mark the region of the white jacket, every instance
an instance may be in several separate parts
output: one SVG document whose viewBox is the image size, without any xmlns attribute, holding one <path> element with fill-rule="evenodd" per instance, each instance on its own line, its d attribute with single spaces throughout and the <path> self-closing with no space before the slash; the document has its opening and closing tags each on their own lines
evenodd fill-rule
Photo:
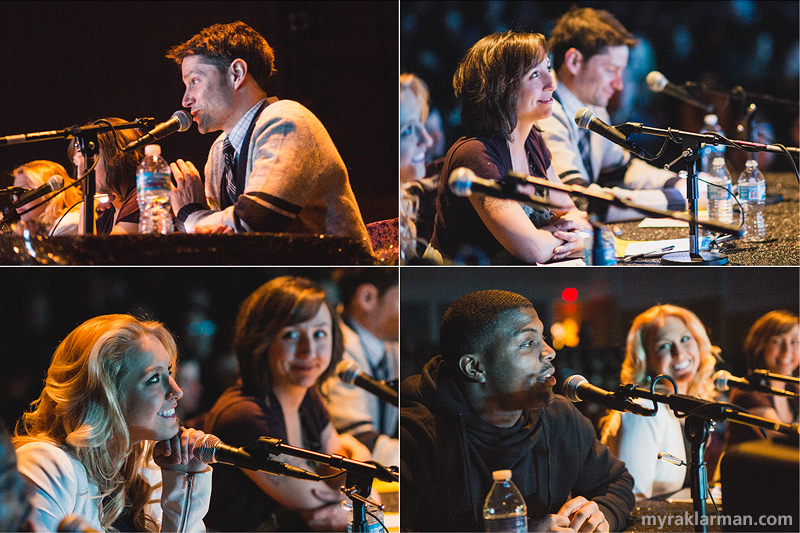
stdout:
<svg viewBox="0 0 800 533">
<path fill-rule="evenodd" d="M 32 501 L 35 517 L 41 526 L 50 531 L 56 531 L 60 521 L 69 515 L 76 515 L 85 521 L 89 527 L 102 531 L 99 515 L 101 503 L 97 486 L 89 480 L 84 465 L 57 446 L 46 442 L 31 442 L 16 449 L 18 470 L 37 486 Z M 202 473 L 190 475 L 168 470 L 162 470 L 152 461 L 140 471 L 147 482 L 156 487 L 144 511 L 160 525 L 160 531 L 206 531 L 202 520 L 209 507 L 211 489 L 211 467 Z"/>
</svg>

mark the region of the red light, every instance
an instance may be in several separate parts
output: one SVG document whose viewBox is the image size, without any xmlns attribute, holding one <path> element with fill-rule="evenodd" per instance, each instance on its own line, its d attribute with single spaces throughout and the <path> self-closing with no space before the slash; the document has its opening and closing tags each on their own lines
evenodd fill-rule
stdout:
<svg viewBox="0 0 800 533">
<path fill-rule="evenodd" d="M 562 291 L 562 299 L 567 302 L 575 302 L 578 298 L 578 290 L 574 288 L 567 288 Z"/>
</svg>

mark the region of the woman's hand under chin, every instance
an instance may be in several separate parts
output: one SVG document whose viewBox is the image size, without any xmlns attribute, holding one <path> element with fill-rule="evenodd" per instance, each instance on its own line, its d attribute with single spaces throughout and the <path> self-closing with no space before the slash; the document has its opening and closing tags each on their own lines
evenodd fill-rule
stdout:
<svg viewBox="0 0 800 533">
<path fill-rule="evenodd" d="M 205 435 L 202 431 L 194 429 L 181 427 L 178 433 L 170 439 L 157 442 L 153 451 L 153 458 L 156 464 L 163 469 L 172 470 L 187 473 L 197 473 L 207 470 L 207 465 L 193 457 L 192 452 L 192 448 L 196 440 Z"/>
</svg>

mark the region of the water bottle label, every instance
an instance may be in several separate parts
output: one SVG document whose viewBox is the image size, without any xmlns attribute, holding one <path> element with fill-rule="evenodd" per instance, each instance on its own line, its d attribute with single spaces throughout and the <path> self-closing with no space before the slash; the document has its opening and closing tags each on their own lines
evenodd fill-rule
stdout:
<svg viewBox="0 0 800 533">
<path fill-rule="evenodd" d="M 368 533 L 383 533 L 384 529 L 379 522 L 373 519 L 368 519 L 367 530 Z M 348 520 L 347 529 L 348 533 L 352 533 L 353 529 L 353 522 Z"/>
<path fill-rule="evenodd" d="M 137 175 L 137 188 L 139 192 L 149 191 L 150 192 L 154 192 L 164 190 L 170 191 L 170 174 L 166 173 L 146 172 L 139 172 Z"/>
<path fill-rule="evenodd" d="M 759 183 L 741 184 L 739 186 L 739 191 L 740 199 L 751 201 L 761 201 L 765 200 L 766 192 L 766 182 L 757 182 Z"/>
<path fill-rule="evenodd" d="M 484 518 L 485 527 L 485 531 L 490 532 L 527 532 L 527 516 L 514 516 L 516 517 L 494 518 Z"/>
</svg>

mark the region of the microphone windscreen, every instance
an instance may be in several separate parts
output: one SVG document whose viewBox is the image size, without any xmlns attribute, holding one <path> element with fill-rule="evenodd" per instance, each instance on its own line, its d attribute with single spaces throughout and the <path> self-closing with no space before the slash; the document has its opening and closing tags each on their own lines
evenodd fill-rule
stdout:
<svg viewBox="0 0 800 533">
<path fill-rule="evenodd" d="M 336 373 L 342 382 L 349 384 L 353 384 L 356 377 L 361 371 L 360 366 L 354 361 L 350 359 L 343 359 L 336 365 Z"/>
<path fill-rule="evenodd" d="M 206 434 L 202 437 L 197 439 L 194 443 L 192 449 L 192 456 L 205 464 L 209 464 L 215 462 L 214 454 L 216 447 L 222 442 L 219 438 L 211 434 Z"/>
<path fill-rule="evenodd" d="M 566 397 L 572 402 L 577 402 L 582 400 L 578 395 L 577 391 L 579 386 L 583 383 L 587 383 L 589 381 L 586 378 L 580 375 L 573 375 L 565 380 L 563 387 Z"/>
<path fill-rule="evenodd" d="M 587 108 L 582 108 L 577 111 L 575 115 L 574 120 L 578 126 L 582 129 L 588 129 L 590 122 L 597 116 L 591 109 Z"/>
<path fill-rule="evenodd" d="M 646 78 L 646 82 L 649 88 L 653 92 L 661 92 L 666 86 L 668 82 L 667 78 L 663 74 L 658 71 L 653 71 L 648 74 Z"/>
<path fill-rule="evenodd" d="M 64 181 L 62 177 L 57 175 L 53 175 L 48 179 L 48 183 L 53 191 L 58 191 L 63 187 Z"/>
<path fill-rule="evenodd" d="M 179 132 L 183 132 L 188 130 L 191 126 L 193 122 L 192 116 L 188 111 L 184 110 L 177 110 L 172 116 L 178 119 L 180 127 L 179 128 Z"/>
<path fill-rule="evenodd" d="M 471 188 L 474 174 L 471 170 L 461 167 L 456 169 L 450 174 L 449 183 L 450 190 L 457 196 L 466 196 L 471 194 Z"/>
<path fill-rule="evenodd" d="M 731 376 L 729 372 L 725 370 L 719 370 L 712 375 L 712 380 L 717 391 L 722 392 L 729 390 L 728 382 Z"/>
</svg>

